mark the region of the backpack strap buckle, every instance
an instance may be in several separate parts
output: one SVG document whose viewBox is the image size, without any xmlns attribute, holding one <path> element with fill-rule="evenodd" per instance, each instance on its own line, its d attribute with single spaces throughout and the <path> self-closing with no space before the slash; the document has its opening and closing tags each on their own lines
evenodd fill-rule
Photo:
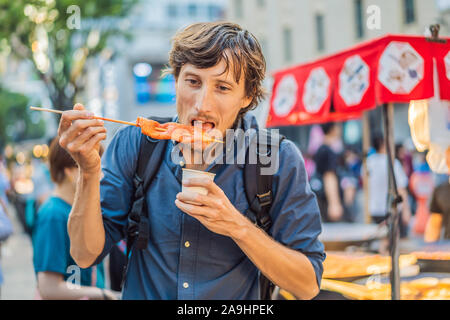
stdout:
<svg viewBox="0 0 450 320">
<path fill-rule="evenodd" d="M 257 221 L 257 225 L 263 229 L 266 233 L 268 233 L 272 225 L 272 221 L 270 217 L 271 216 L 266 215 L 265 216 L 259 217 L 259 219 Z"/>
<path fill-rule="evenodd" d="M 260 206 L 263 207 L 271 204 L 272 202 L 272 193 L 270 189 L 268 192 L 262 194 L 258 194 L 256 195 L 259 201 Z"/>
<path fill-rule="evenodd" d="M 135 188 L 135 189 L 139 187 L 143 182 L 143 179 L 136 174 L 135 174 L 133 178 L 133 184 Z"/>
</svg>

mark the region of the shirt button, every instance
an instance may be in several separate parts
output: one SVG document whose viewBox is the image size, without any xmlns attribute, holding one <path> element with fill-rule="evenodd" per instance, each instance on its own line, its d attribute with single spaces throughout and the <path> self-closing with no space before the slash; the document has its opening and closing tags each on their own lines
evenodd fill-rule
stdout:
<svg viewBox="0 0 450 320">
<path fill-rule="evenodd" d="M 186 282 L 184 282 L 183 285 L 183 287 L 187 289 L 189 286 L 190 285 Z"/>
<path fill-rule="evenodd" d="M 179 163 L 181 167 L 182 167 L 186 164 L 182 161 L 179 162 L 181 163 Z"/>
<path fill-rule="evenodd" d="M 186 248 L 190 247 L 190 242 L 188 241 L 187 240 L 184 244 L 184 245 Z"/>
</svg>

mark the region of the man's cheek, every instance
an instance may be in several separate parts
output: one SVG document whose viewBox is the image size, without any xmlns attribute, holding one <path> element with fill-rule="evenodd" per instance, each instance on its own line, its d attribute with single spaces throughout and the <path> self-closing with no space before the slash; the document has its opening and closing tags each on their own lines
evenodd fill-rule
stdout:
<svg viewBox="0 0 450 320">
<path fill-rule="evenodd" d="M 189 96 L 181 94 L 178 94 L 177 99 L 177 112 L 181 123 L 189 125 L 187 122 L 189 117 L 189 113 L 190 115 L 195 107 L 195 99 Z"/>
</svg>

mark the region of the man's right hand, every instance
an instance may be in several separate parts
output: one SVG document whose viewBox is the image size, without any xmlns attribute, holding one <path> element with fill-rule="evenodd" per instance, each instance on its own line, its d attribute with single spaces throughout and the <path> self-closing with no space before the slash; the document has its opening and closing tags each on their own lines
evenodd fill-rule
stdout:
<svg viewBox="0 0 450 320">
<path fill-rule="evenodd" d="M 59 141 L 60 145 L 70 154 L 77 163 L 82 173 L 88 174 L 97 173 L 101 170 L 101 162 L 99 152 L 101 141 L 106 139 L 106 131 L 102 120 L 94 119 L 94 114 L 84 109 L 82 104 L 77 103 L 72 110 L 64 111 L 61 118 L 58 131 Z"/>
</svg>

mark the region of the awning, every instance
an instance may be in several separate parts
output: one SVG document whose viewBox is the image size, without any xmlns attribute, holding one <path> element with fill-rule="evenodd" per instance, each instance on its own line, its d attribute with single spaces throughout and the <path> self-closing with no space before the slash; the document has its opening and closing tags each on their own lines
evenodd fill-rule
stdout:
<svg viewBox="0 0 450 320">
<path fill-rule="evenodd" d="M 369 110 L 385 103 L 396 102 L 408 103 L 412 100 L 428 99 L 434 95 L 433 80 L 433 58 L 436 62 L 441 99 L 450 100 L 450 38 L 446 38 L 446 43 L 432 42 L 422 36 L 386 35 L 314 61 L 274 72 L 273 76 L 274 80 L 269 113 L 267 121 L 267 127 L 310 124 L 334 121 L 341 121 L 358 118 L 363 110 Z"/>
</svg>

